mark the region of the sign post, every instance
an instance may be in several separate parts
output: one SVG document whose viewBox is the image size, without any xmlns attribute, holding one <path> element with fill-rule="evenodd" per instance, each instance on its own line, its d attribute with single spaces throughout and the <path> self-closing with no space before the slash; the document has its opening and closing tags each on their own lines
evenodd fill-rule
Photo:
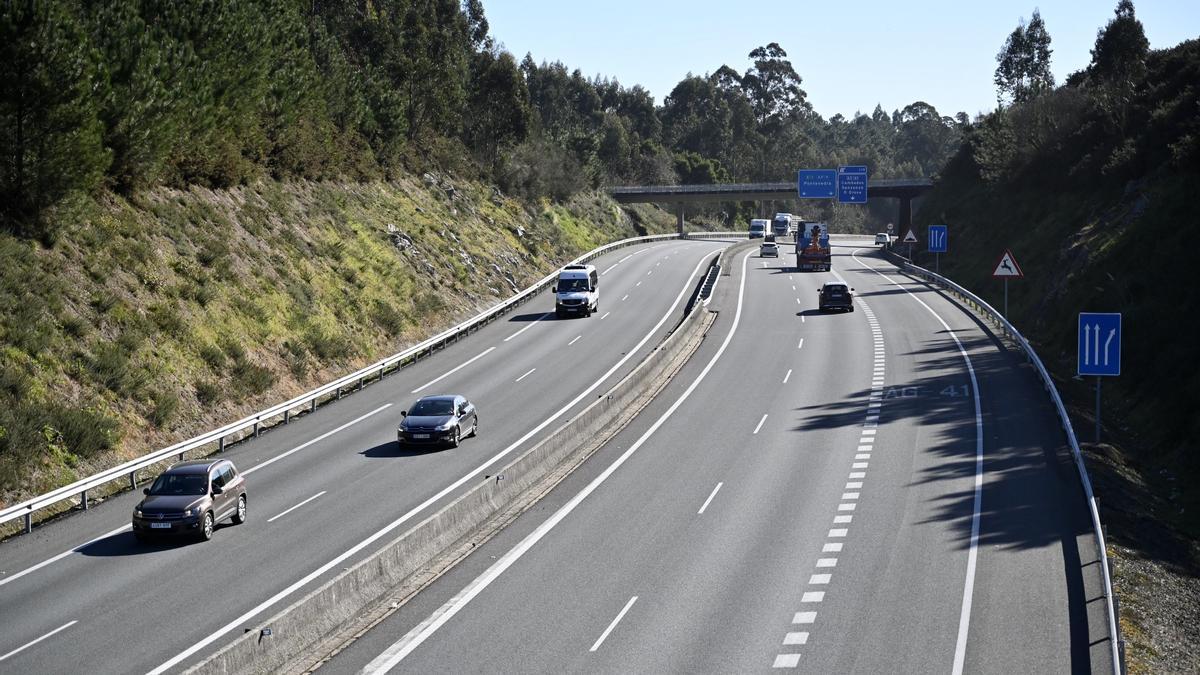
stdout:
<svg viewBox="0 0 1200 675">
<path fill-rule="evenodd" d="M 935 253 L 935 272 L 940 274 L 940 253 L 947 252 L 948 236 L 948 227 L 945 225 L 930 225 L 928 228 L 928 251 Z"/>
<path fill-rule="evenodd" d="M 1078 338 L 1077 373 L 1081 376 L 1091 375 L 1096 376 L 1095 442 L 1100 443 L 1101 425 L 1101 378 L 1107 376 L 1118 376 L 1120 372 L 1121 348 L 1121 313 L 1078 313 Z"/>
<path fill-rule="evenodd" d="M 1023 278 L 1023 273 L 1017 264 L 1010 250 L 1005 249 L 992 275 L 995 278 L 1002 278 L 1004 282 L 1004 316 L 1007 317 L 1008 313 L 1008 297 L 1007 282 L 1010 277 Z"/>
<path fill-rule="evenodd" d="M 904 243 L 908 244 L 908 258 L 911 263 L 912 260 L 912 254 L 911 252 L 912 244 L 917 242 L 917 239 L 911 228 L 906 234 L 903 239 Z"/>
</svg>

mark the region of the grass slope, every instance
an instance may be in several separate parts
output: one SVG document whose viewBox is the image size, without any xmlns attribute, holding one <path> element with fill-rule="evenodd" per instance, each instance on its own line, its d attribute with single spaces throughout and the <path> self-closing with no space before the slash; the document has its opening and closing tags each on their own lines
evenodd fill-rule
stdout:
<svg viewBox="0 0 1200 675">
<path fill-rule="evenodd" d="M 0 234 L 0 506 L 11 504 L 253 412 L 409 346 L 505 298 L 578 254 L 615 239 L 673 230 L 671 216 L 649 208 L 623 210 L 602 195 L 581 195 L 564 204 L 521 205 L 485 185 L 427 174 L 390 182 L 359 183 L 265 182 L 228 190 L 154 190 L 125 199 L 109 194 L 58 214 L 69 223 L 52 248 Z"/>
</svg>

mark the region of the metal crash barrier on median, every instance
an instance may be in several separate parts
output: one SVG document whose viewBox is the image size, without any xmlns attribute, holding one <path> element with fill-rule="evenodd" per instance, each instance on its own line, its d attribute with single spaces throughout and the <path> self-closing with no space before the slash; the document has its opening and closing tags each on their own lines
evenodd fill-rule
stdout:
<svg viewBox="0 0 1200 675">
<path fill-rule="evenodd" d="M 1105 538 L 1093 489 L 1071 421 L 1057 389 L 1048 371 L 1032 346 L 1013 324 L 981 298 L 949 279 L 931 271 L 913 264 L 893 253 L 888 253 L 889 258 L 903 271 L 948 291 L 963 303 L 988 320 L 1008 337 L 1016 341 L 1023 349 L 1027 358 L 1036 370 L 1055 408 L 1069 445 L 1086 498 L 1096 539 L 1102 574 L 1113 671 L 1118 675 L 1124 672 L 1123 661 L 1123 647 L 1119 632 L 1116 608 L 1117 604 L 1112 584 L 1110 563 L 1107 554 Z"/>
<path fill-rule="evenodd" d="M 553 284 L 557 274 L 556 270 L 512 297 L 457 325 L 414 346 L 292 399 L 253 414 L 219 428 L 124 463 L 31 499 L 0 510 L 0 525 L 23 517 L 25 533 L 32 531 L 36 513 L 66 500 L 78 498 L 80 507 L 85 510 L 89 507 L 88 492 L 117 481 L 128 481 L 130 489 L 136 488 L 139 471 L 173 458 L 183 460 L 186 452 L 199 450 L 203 454 L 224 449 L 227 442 L 259 435 L 264 429 L 279 423 L 288 424 L 294 415 L 315 411 L 321 403 L 342 398 L 343 394 L 362 389 L 367 382 L 381 379 L 384 375 L 409 365 L 466 336 L 527 301 Z M 624 239 L 595 249 L 578 257 L 569 264 L 584 263 L 619 248 L 643 243 L 680 238 L 676 233 Z M 726 232 L 685 233 L 684 238 L 728 237 L 735 233 Z"/>
</svg>

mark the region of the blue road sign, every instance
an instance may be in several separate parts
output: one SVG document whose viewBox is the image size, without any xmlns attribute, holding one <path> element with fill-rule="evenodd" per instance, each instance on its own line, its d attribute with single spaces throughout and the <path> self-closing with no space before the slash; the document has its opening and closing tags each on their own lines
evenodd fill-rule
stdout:
<svg viewBox="0 0 1200 675">
<path fill-rule="evenodd" d="M 1121 313 L 1080 313 L 1078 320 L 1078 366 L 1077 371 L 1079 375 L 1116 376 L 1120 374 L 1121 337 Z"/>
<path fill-rule="evenodd" d="M 945 225 L 930 225 L 928 228 L 928 252 L 939 253 L 947 252 L 948 240 L 948 227 Z"/>
<path fill-rule="evenodd" d="M 867 203 L 867 192 L 868 174 L 866 166 L 843 166 L 838 168 L 837 177 L 838 201 L 842 203 Z"/>
<path fill-rule="evenodd" d="M 798 192 L 800 198 L 833 198 L 836 192 L 837 184 L 837 171 L 832 169 L 822 169 L 818 170 L 798 170 Z"/>
</svg>

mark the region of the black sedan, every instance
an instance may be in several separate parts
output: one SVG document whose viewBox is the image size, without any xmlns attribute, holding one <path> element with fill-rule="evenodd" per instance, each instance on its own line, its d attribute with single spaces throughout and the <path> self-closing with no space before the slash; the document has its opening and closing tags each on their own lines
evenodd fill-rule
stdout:
<svg viewBox="0 0 1200 675">
<path fill-rule="evenodd" d="M 421 398 L 408 410 L 400 412 L 403 418 L 397 430 L 398 444 L 443 444 L 457 448 L 462 438 L 476 435 L 478 428 L 478 419 L 475 406 L 461 395 L 435 395 Z"/>
<path fill-rule="evenodd" d="M 818 309 L 822 312 L 833 309 L 854 312 L 853 295 L 854 288 L 849 288 L 846 284 L 837 282 L 827 282 L 818 289 Z"/>
</svg>

